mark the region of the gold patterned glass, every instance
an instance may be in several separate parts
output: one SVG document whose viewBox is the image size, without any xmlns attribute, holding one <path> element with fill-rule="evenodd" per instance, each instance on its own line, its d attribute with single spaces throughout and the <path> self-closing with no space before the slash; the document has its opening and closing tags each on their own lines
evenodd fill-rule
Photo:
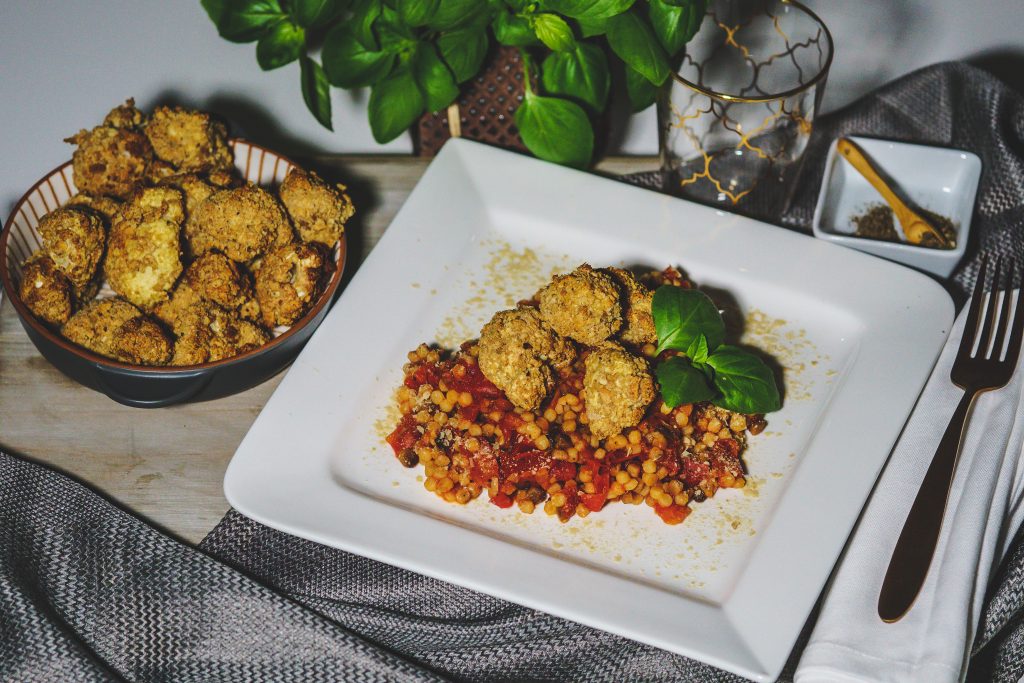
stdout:
<svg viewBox="0 0 1024 683">
<path fill-rule="evenodd" d="M 792 177 L 796 174 L 820 103 L 833 52 L 832 38 L 827 28 L 815 14 L 794 0 L 712 0 L 700 30 L 688 45 L 678 70 L 659 100 L 659 116 L 661 159 L 668 191 L 687 198 L 729 207 L 756 202 L 762 210 L 782 211 L 788 204 L 793 188 Z"/>
</svg>

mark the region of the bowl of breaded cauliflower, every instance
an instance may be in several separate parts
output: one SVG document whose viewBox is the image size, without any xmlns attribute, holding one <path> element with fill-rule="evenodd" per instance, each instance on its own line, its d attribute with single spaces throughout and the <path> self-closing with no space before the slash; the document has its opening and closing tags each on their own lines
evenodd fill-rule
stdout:
<svg viewBox="0 0 1024 683">
<path fill-rule="evenodd" d="M 344 185 L 334 185 L 276 153 L 245 140 L 230 138 L 225 124 L 209 113 L 173 106 L 160 106 L 147 115 L 129 101 L 113 109 L 100 124 L 66 139 L 75 147 L 71 160 L 45 176 L 19 200 L 0 234 L 0 277 L 26 331 L 43 356 L 68 376 L 128 406 L 155 407 L 222 397 L 257 385 L 287 367 L 325 316 L 340 283 L 346 255 L 345 227 L 356 211 Z"/>
</svg>

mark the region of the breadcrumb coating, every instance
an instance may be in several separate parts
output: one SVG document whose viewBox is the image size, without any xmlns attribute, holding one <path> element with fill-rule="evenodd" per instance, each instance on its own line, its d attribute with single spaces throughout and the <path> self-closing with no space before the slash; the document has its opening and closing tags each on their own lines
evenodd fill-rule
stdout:
<svg viewBox="0 0 1024 683">
<path fill-rule="evenodd" d="M 264 257 L 255 275 L 255 289 L 264 324 L 271 328 L 281 325 L 291 325 L 305 314 L 317 300 L 327 279 L 329 261 L 323 248 L 316 244 L 297 243 L 276 248 Z"/>
<path fill-rule="evenodd" d="M 148 310 L 165 300 L 182 271 L 180 233 L 180 225 L 184 217 L 184 203 L 181 192 L 167 187 L 155 187 L 142 190 L 134 195 L 115 216 L 110 234 L 104 269 L 110 287 L 134 304 Z"/>
<path fill-rule="evenodd" d="M 99 214 L 103 221 L 105 227 L 109 229 L 113 217 L 117 212 L 121 205 L 120 201 L 111 197 L 91 195 L 87 193 L 81 192 L 68 199 L 70 200 L 63 206 L 89 209 Z"/>
<path fill-rule="evenodd" d="M 21 280 L 19 284 L 19 297 L 36 317 L 51 325 L 59 326 L 67 321 L 72 315 L 74 296 L 72 285 L 66 277 L 56 266 L 51 258 L 41 251 L 35 253 L 23 263 Z"/>
<path fill-rule="evenodd" d="M 162 322 L 177 335 L 181 335 L 183 328 L 183 317 L 188 310 L 203 305 L 203 298 L 189 286 L 185 279 L 181 278 L 166 300 L 162 301 L 156 305 L 152 312 L 154 316 Z"/>
<path fill-rule="evenodd" d="M 101 125 L 90 130 L 83 130 L 64 141 L 77 145 L 72 157 L 74 184 L 79 191 L 100 196 L 107 195 L 125 199 L 143 182 L 147 167 L 153 156 L 153 151 L 145 134 L 138 130 Z"/>
<path fill-rule="evenodd" d="M 265 189 L 252 184 L 248 184 L 241 187 L 216 191 L 198 206 L 185 227 L 185 233 L 194 254 L 200 255 L 216 249 L 237 262 L 249 262 L 265 253 L 283 230 L 290 230 L 287 217 L 277 199 Z"/>
<path fill-rule="evenodd" d="M 71 317 L 61 329 L 61 334 L 70 341 L 101 355 L 112 358 L 117 358 L 114 333 L 124 323 L 142 315 L 141 311 L 124 299 L 118 297 L 92 301 Z"/>
<path fill-rule="evenodd" d="M 113 352 L 116 358 L 123 362 L 139 365 L 166 365 L 171 359 L 173 351 L 173 343 L 161 326 L 149 318 L 140 315 L 123 323 L 114 331 L 112 340 Z"/>
<path fill-rule="evenodd" d="M 286 176 L 279 190 L 279 195 L 302 241 L 307 242 L 318 242 L 331 248 L 339 241 L 344 233 L 345 224 L 351 219 L 356 210 L 343 184 L 333 187 L 321 179 L 317 174 L 293 167 Z"/>
<path fill-rule="evenodd" d="M 588 346 L 593 346 L 615 334 L 622 327 L 622 307 L 620 301 L 620 293 L 613 279 L 608 274 L 595 270 L 587 264 L 582 264 L 571 273 L 554 277 L 552 281 L 538 293 L 540 313 L 556 332 Z"/>
<path fill-rule="evenodd" d="M 125 104 L 117 106 L 108 113 L 103 122 L 104 126 L 121 129 L 137 129 L 142 127 L 146 121 L 146 117 L 140 110 L 135 107 L 135 102 L 133 98 L 126 99 Z"/>
<path fill-rule="evenodd" d="M 570 365 L 575 358 L 575 348 L 546 324 L 534 308 L 525 307 L 498 312 L 482 329 L 478 345 L 478 363 L 483 374 L 507 395 L 510 401 L 518 408 L 525 410 L 535 410 L 554 387 L 556 370 Z"/>
<path fill-rule="evenodd" d="M 270 334 L 260 326 L 240 318 L 212 304 L 191 308 L 181 316 L 179 323 L 181 331 L 174 347 L 173 365 L 192 365 L 220 360 L 253 350 L 271 341 Z"/>
<path fill-rule="evenodd" d="M 233 165 L 232 153 L 228 143 L 226 126 L 208 113 L 177 107 L 163 107 L 155 109 L 145 129 L 155 155 L 183 172 L 195 171 L 230 170 Z"/>
<path fill-rule="evenodd" d="M 611 342 L 606 342 L 586 356 L 585 363 L 584 388 L 586 393 L 585 404 L 591 432 L 601 439 L 620 433 L 624 428 L 635 426 L 642 420 L 646 410 L 655 397 L 655 385 L 645 360 L 626 351 L 620 346 Z"/>
<path fill-rule="evenodd" d="M 229 310 L 237 309 L 253 297 L 253 289 L 248 274 L 237 264 L 222 254 L 215 252 L 210 252 L 201 256 L 192 263 L 185 272 L 185 281 L 201 298 L 215 303 Z"/>
<path fill-rule="evenodd" d="M 61 207 L 44 216 L 38 226 L 44 249 L 56 265 L 67 277 L 77 292 L 88 289 L 103 256 L 106 237 L 106 231 L 99 213 L 78 207 Z"/>
<path fill-rule="evenodd" d="M 657 342 L 657 335 L 651 310 L 653 292 L 637 280 L 633 274 L 623 269 L 610 267 L 605 270 L 617 283 L 623 295 L 624 315 L 624 324 L 618 336 L 621 341 L 635 345 Z"/>
</svg>

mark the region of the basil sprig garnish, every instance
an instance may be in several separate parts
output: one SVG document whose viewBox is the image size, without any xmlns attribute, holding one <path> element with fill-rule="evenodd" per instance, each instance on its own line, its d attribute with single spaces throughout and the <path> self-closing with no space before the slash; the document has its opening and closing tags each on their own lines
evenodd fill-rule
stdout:
<svg viewBox="0 0 1024 683">
<path fill-rule="evenodd" d="M 658 339 L 657 353 L 672 349 L 681 353 L 659 363 L 655 371 L 665 403 L 670 407 L 702 401 L 709 401 L 722 408 L 745 414 L 774 412 L 781 407 L 781 398 L 772 371 L 759 357 L 739 347 L 724 344 L 725 326 L 718 309 L 707 295 L 697 290 L 665 285 L 655 292 L 652 303 L 652 312 Z"/>
</svg>

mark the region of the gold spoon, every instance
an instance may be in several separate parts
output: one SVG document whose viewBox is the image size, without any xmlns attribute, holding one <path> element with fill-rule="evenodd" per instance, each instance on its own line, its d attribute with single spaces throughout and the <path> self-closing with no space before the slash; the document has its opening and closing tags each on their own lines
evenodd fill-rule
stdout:
<svg viewBox="0 0 1024 683">
<path fill-rule="evenodd" d="M 909 207 L 896 193 L 883 178 L 857 145 L 845 137 L 837 140 L 837 150 L 884 198 L 893 211 L 908 242 L 917 245 L 928 235 L 933 236 L 942 247 L 948 247 L 948 240 L 926 219 Z"/>
</svg>

